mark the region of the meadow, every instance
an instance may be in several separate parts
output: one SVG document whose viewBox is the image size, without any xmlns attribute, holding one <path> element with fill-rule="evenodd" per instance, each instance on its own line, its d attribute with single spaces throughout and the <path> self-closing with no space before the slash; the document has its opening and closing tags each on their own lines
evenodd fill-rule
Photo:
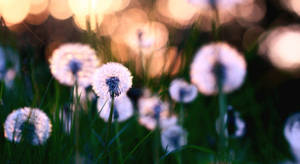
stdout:
<svg viewBox="0 0 300 164">
<path fill-rule="evenodd" d="M 0 163 L 170 163 L 187 163 L 208 164 L 215 163 L 260 164 L 289 163 L 298 164 L 300 160 L 300 123 L 298 94 L 300 90 L 299 83 L 299 71 L 300 67 L 299 52 L 300 31 L 298 10 L 292 10 L 300 6 L 291 0 L 277 4 L 273 0 L 207 1 L 168 0 L 169 6 L 163 1 L 132 0 L 122 7 L 100 12 L 107 3 L 100 7 L 88 0 L 90 7 L 87 11 L 69 0 L 71 15 L 63 19 L 62 15 L 55 15 L 50 2 L 45 10 L 37 14 L 32 11 L 20 20 L 13 19 L 9 14 L 17 15 L 4 9 L 7 4 L 0 0 L 0 100 Z M 240 10 L 249 10 L 251 5 L 260 9 L 252 10 L 249 15 L 241 14 Z M 60 9 L 64 5 L 57 2 L 56 8 Z M 84 1 L 77 0 L 77 4 L 85 5 Z M 42 23 L 31 23 L 37 21 L 43 19 Z M 111 2 L 110 7 L 114 6 L 117 2 Z"/>
</svg>

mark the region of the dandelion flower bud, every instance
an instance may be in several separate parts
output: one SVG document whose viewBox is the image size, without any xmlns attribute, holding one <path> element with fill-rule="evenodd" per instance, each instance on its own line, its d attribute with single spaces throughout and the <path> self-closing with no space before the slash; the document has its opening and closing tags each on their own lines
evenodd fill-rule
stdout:
<svg viewBox="0 0 300 164">
<path fill-rule="evenodd" d="M 111 62 L 101 66 L 101 67 L 97 69 L 94 75 L 93 81 L 92 85 L 95 92 L 101 99 L 107 100 L 113 97 L 116 97 L 124 95 L 131 88 L 132 84 L 132 77 L 130 72 L 126 67 L 121 64 L 112 62 Z"/>
<path fill-rule="evenodd" d="M 192 101 L 196 98 L 198 92 L 196 86 L 189 84 L 184 80 L 182 79 L 177 79 L 173 80 L 170 86 L 169 91 L 170 94 L 172 99 L 178 102 L 181 102 L 188 103 Z"/>
<path fill-rule="evenodd" d="M 9 114 L 4 124 L 4 134 L 6 138 L 10 141 L 16 142 L 20 142 L 22 140 L 26 141 L 34 145 L 39 145 L 44 144 L 49 137 L 51 133 L 52 127 L 50 120 L 46 114 L 42 111 L 40 109 L 34 108 L 25 107 L 13 111 L 11 114 Z"/>
<path fill-rule="evenodd" d="M 228 93 L 233 91 L 239 88 L 242 84 L 244 80 L 246 73 L 246 63 L 244 58 L 237 50 L 225 43 L 213 43 L 203 47 L 197 52 L 195 57 L 191 66 L 190 74 L 192 83 L 194 83 L 198 88 L 200 92 L 206 95 L 212 95 L 218 93 L 218 80 L 221 84 L 223 92 Z"/>
</svg>

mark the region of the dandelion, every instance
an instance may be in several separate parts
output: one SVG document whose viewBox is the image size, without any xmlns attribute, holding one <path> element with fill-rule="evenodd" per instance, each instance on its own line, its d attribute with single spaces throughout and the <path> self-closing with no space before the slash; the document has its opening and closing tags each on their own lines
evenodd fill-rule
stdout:
<svg viewBox="0 0 300 164">
<path fill-rule="evenodd" d="M 225 135 L 226 137 L 237 138 L 242 137 L 245 133 L 246 126 L 244 121 L 240 116 L 239 112 L 235 111 L 232 107 L 233 106 L 228 106 L 227 114 L 225 116 L 224 122 L 226 126 Z M 220 117 L 216 122 L 216 129 L 219 134 L 220 132 Z"/>
<path fill-rule="evenodd" d="M 291 149 L 294 154 L 296 159 L 300 162 L 300 113 L 296 113 L 288 118 L 285 124 L 284 131 L 284 133 L 285 137 L 290 145 Z"/>
<path fill-rule="evenodd" d="M 140 98 L 138 102 L 139 114 L 139 122 L 140 124 L 145 126 L 146 128 L 150 130 L 154 130 L 158 125 L 157 124 L 159 121 L 159 127 L 161 128 L 165 128 L 169 126 L 173 125 L 177 123 L 177 117 L 175 116 L 171 116 L 169 109 L 169 105 L 166 103 L 161 101 L 158 97 L 154 96 L 150 97 L 144 97 Z"/>
<path fill-rule="evenodd" d="M 39 145 L 44 144 L 49 137 L 52 129 L 52 126 L 50 121 L 48 117 L 44 112 L 39 109 L 35 108 L 24 107 L 13 111 L 11 114 L 9 114 L 5 122 L 4 127 L 4 136 L 10 141 L 15 142 L 19 142 L 22 140 L 24 140 L 34 145 Z"/>
<path fill-rule="evenodd" d="M 170 86 L 169 91 L 170 94 L 172 99 L 178 102 L 188 103 L 192 101 L 196 98 L 197 94 L 197 87 L 194 85 L 187 83 L 185 80 L 181 79 L 176 79 L 172 81 Z"/>
<path fill-rule="evenodd" d="M 116 99 L 114 102 L 113 117 L 113 121 L 117 120 L 118 122 L 122 122 L 128 119 L 134 114 L 133 105 L 131 101 L 127 96 L 124 96 L 119 99 Z M 110 99 L 109 101 L 99 98 L 97 104 L 98 112 L 101 118 L 105 120 L 104 121 L 108 122 L 109 118 L 111 103 Z"/>
<path fill-rule="evenodd" d="M 67 104 L 65 105 L 61 108 L 61 109 L 59 113 L 59 118 L 62 122 L 63 123 L 63 127 L 64 131 L 68 134 L 70 134 L 72 127 L 72 123 L 74 116 L 74 111 L 73 113 L 74 105 L 71 105 Z"/>
<path fill-rule="evenodd" d="M 241 86 L 244 80 L 246 73 L 246 63 L 244 57 L 235 49 L 226 43 L 212 43 L 201 48 L 197 53 L 195 57 L 191 66 L 190 74 L 192 83 L 194 83 L 198 88 L 200 92 L 206 95 L 212 95 L 218 93 L 218 82 L 220 82 L 222 87 L 222 91 L 226 93 L 232 92 Z"/>
<path fill-rule="evenodd" d="M 181 127 L 177 125 L 174 125 L 162 131 L 161 136 L 161 141 L 163 149 L 168 152 L 171 152 L 187 144 L 187 132 Z"/>
<path fill-rule="evenodd" d="M 78 44 L 74 44 L 68 43 L 70 44 L 64 44 L 54 51 L 52 56 L 49 61 L 50 61 L 50 66 L 51 72 L 56 79 L 61 83 L 70 86 L 74 85 L 77 77 L 78 86 L 82 87 L 86 87 L 91 84 L 92 76 L 98 66 L 99 66 L 100 62 L 97 57 L 95 52 L 90 46 L 77 43 Z"/>
<path fill-rule="evenodd" d="M 113 97 L 118 97 L 123 95 L 131 88 L 132 84 L 132 77 L 130 72 L 126 67 L 121 64 L 112 62 L 105 64 L 96 70 L 94 76 L 92 85 L 95 92 L 101 99 L 107 100 Z"/>
</svg>

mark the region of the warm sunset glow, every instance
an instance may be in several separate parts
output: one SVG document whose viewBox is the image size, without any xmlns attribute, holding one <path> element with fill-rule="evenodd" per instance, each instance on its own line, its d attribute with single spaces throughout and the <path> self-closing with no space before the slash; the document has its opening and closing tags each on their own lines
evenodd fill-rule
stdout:
<svg viewBox="0 0 300 164">
<path fill-rule="evenodd" d="M 48 6 L 48 0 L 31 0 L 31 4 L 29 13 L 32 14 L 39 14 L 46 10 Z"/>
<path fill-rule="evenodd" d="M 86 15 L 101 14 L 105 13 L 109 8 L 112 2 L 112 0 L 68 0 L 70 8 L 71 8 L 72 12 L 76 15 Z"/>
<path fill-rule="evenodd" d="M 291 26 L 287 27 L 282 27 L 275 29 L 269 33 L 269 34 L 265 40 L 264 39 L 260 46 L 260 51 L 261 53 L 266 55 L 275 66 L 287 71 L 291 71 L 292 72 L 298 70 L 300 67 L 300 54 L 299 56 L 300 48 L 299 44 L 300 40 L 300 27 L 298 26 Z"/>
<path fill-rule="evenodd" d="M 1 11 L 3 18 L 4 16 L 5 21 L 11 24 L 15 24 L 19 23 L 24 20 L 28 13 L 30 8 L 30 1 L 28 0 L 0 0 Z"/>
<path fill-rule="evenodd" d="M 90 25 L 90 29 L 94 31 L 99 27 L 102 21 L 103 17 L 100 15 L 93 15 L 89 16 L 91 15 L 86 16 L 78 15 L 74 15 L 73 19 L 75 23 L 80 29 L 84 30 L 88 30 L 88 25 Z"/>
<path fill-rule="evenodd" d="M 72 11 L 70 9 L 68 2 L 68 0 L 51 0 L 49 8 L 50 13 L 54 18 L 62 20 L 66 19 L 72 16 Z"/>
</svg>

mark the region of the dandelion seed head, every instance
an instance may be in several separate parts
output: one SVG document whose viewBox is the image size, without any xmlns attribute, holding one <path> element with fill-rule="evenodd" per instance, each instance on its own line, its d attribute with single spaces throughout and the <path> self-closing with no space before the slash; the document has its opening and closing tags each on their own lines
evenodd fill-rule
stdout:
<svg viewBox="0 0 300 164">
<path fill-rule="evenodd" d="M 50 120 L 46 114 L 42 111 L 40 109 L 34 108 L 25 107 L 13 111 L 11 114 L 9 114 L 4 124 L 4 136 L 10 141 L 19 143 L 22 139 L 29 142 L 34 145 L 39 145 L 44 144 L 49 137 L 51 133 L 52 127 Z"/>
<path fill-rule="evenodd" d="M 169 92 L 171 96 L 172 99 L 178 102 L 181 102 L 188 103 L 192 101 L 196 98 L 198 92 L 197 91 L 197 87 L 194 85 L 187 83 L 185 80 L 181 79 L 176 79 L 172 81 L 170 86 L 169 88 Z"/>
<path fill-rule="evenodd" d="M 130 72 L 126 67 L 121 64 L 112 62 L 105 64 L 96 70 L 94 76 L 92 85 L 95 92 L 101 99 L 109 99 L 112 97 L 119 97 L 124 95 L 131 88 L 132 84 L 132 77 Z"/>
<path fill-rule="evenodd" d="M 69 43 L 70 44 L 64 44 L 54 51 L 50 59 L 50 66 L 51 72 L 56 79 L 61 83 L 69 86 L 73 86 L 77 77 L 79 87 L 86 87 L 91 84 L 92 76 L 98 66 L 99 66 L 100 62 L 96 55 L 96 53 L 90 46 L 77 43 L 73 44 Z"/>
<path fill-rule="evenodd" d="M 163 129 L 168 127 L 177 123 L 177 118 L 175 115 L 171 115 L 169 110 L 169 106 L 167 103 L 163 102 L 156 96 L 151 96 L 153 97 L 143 97 L 138 100 L 139 118 L 139 123 L 144 126 L 148 129 L 153 131 L 156 127 L 158 122 L 159 122 L 159 127 Z"/>
<path fill-rule="evenodd" d="M 290 145 L 291 148 L 295 149 L 300 150 L 300 113 L 296 113 L 288 118 L 285 124 L 284 131 L 284 133 L 285 137 Z"/>
<path fill-rule="evenodd" d="M 218 93 L 218 80 L 220 80 L 222 84 L 222 89 L 224 93 L 229 93 L 235 90 L 241 86 L 244 80 L 246 73 L 246 62 L 244 58 L 237 50 L 230 46 L 226 43 L 212 43 L 203 47 L 197 52 L 195 57 L 192 63 L 190 72 L 191 80 L 197 87 L 200 92 L 206 95 L 212 95 Z"/>
<path fill-rule="evenodd" d="M 175 126 L 171 126 L 165 129 L 161 132 L 161 141 L 163 149 L 167 151 L 167 152 L 171 152 L 187 144 L 187 132 L 181 127 L 177 125 L 173 125 Z"/>
<path fill-rule="evenodd" d="M 113 121 L 116 120 L 119 122 L 121 122 L 125 121 L 131 117 L 133 116 L 134 112 L 133 105 L 131 101 L 128 96 L 124 96 L 120 98 L 115 100 L 114 102 L 113 117 Z M 104 121 L 108 122 L 110 113 L 111 105 L 111 100 L 106 100 L 99 98 L 97 103 L 97 107 L 99 115 Z"/>
</svg>

